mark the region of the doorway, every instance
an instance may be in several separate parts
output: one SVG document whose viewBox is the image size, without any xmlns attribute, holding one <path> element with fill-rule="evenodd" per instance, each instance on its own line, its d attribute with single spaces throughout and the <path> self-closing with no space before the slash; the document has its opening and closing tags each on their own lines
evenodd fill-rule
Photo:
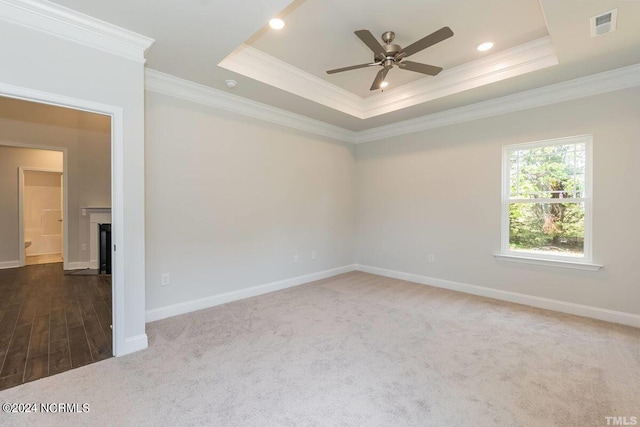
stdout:
<svg viewBox="0 0 640 427">
<path fill-rule="evenodd" d="M 0 243 L 0 351 L 0 390 L 109 358 L 115 354 L 116 312 L 111 276 L 89 272 L 92 260 L 90 250 L 91 214 L 99 210 L 111 223 L 112 193 L 112 116 L 0 96 L 0 234 L 7 236 Z"/>
<path fill-rule="evenodd" d="M 20 167 L 19 190 L 19 214 L 22 218 L 20 234 L 24 243 L 24 253 L 21 257 L 24 261 L 24 265 L 63 263 L 64 235 L 63 214 L 64 210 L 63 171 Z M 59 156 L 59 165 L 62 169 L 62 156 Z M 50 152 L 54 156 L 62 153 Z"/>
</svg>

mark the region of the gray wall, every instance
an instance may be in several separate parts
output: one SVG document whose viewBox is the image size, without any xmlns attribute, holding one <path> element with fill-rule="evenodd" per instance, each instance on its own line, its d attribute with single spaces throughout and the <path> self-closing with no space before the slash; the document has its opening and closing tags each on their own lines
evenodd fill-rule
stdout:
<svg viewBox="0 0 640 427">
<path fill-rule="evenodd" d="M 638 182 L 638 164 L 640 156 L 640 89 L 636 88 L 535 109 L 474 121 L 364 144 L 358 145 L 356 166 L 357 228 L 356 260 L 360 264 L 608 309 L 640 314 L 640 271 L 637 266 L 640 259 L 640 230 L 636 225 L 640 206 L 640 186 Z M 500 252 L 501 212 L 501 147 L 505 145 L 574 135 L 593 134 L 594 163 L 593 208 L 593 259 L 606 267 L 598 272 L 587 272 L 547 267 L 497 262 L 493 255 Z M 435 263 L 427 263 L 427 253 L 435 253 Z"/>
<path fill-rule="evenodd" d="M 89 244 L 89 216 L 81 216 L 81 207 L 111 207 L 111 162 L 110 117 L 24 101 L 0 97 L 0 150 L 3 142 L 62 148 L 67 148 L 68 168 L 66 179 L 68 187 L 69 262 L 82 262 L 89 261 L 89 250 L 81 251 L 82 244 Z M 0 206 L 0 235 L 7 237 L 0 240 L 0 262 L 17 261 L 19 257 L 18 228 L 17 168 L 26 164 L 7 163 L 0 159 L 0 198 L 3 202 Z"/>
<path fill-rule="evenodd" d="M 352 264 L 354 253 L 355 168 L 353 147 L 346 144 L 153 93 L 146 92 L 146 243 L 147 309 L 153 309 L 311 273 Z M 171 285 L 161 286 L 161 273 L 171 274 Z M 299 263 L 293 263 L 293 254 L 299 254 Z M 317 251 L 317 259 L 311 260 L 311 251 Z"/>
</svg>

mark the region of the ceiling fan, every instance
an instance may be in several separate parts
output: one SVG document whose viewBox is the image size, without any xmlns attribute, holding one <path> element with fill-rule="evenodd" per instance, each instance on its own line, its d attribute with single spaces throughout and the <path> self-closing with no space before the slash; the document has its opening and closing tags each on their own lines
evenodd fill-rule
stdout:
<svg viewBox="0 0 640 427">
<path fill-rule="evenodd" d="M 361 30 L 355 31 L 356 36 L 368 46 L 374 52 L 374 62 L 336 69 L 328 70 L 327 73 L 331 74 L 374 66 L 381 66 L 382 68 L 376 76 L 370 89 L 371 91 L 379 89 L 384 81 L 389 70 L 396 66 L 401 69 L 412 71 L 428 75 L 434 76 L 438 74 L 442 71 L 441 67 L 409 61 L 403 59 L 453 36 L 453 31 L 448 27 L 444 27 L 404 48 L 396 44 L 392 44 L 396 34 L 390 30 L 382 34 L 382 39 L 385 45 L 380 44 L 370 31 L 366 30 Z"/>
</svg>

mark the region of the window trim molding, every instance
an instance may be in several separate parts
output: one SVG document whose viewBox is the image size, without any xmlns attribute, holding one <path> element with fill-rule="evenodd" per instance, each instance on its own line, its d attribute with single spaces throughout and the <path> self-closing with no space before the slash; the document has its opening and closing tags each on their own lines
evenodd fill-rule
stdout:
<svg viewBox="0 0 640 427">
<path fill-rule="evenodd" d="M 578 270 L 593 271 L 597 271 L 604 267 L 603 265 L 587 262 L 583 262 L 553 259 L 547 259 L 527 256 L 506 254 L 494 254 L 497 260 L 503 262 L 511 262 L 544 266 L 565 268 Z"/>
<path fill-rule="evenodd" d="M 580 135 L 543 140 L 502 146 L 501 208 L 501 253 L 495 255 L 498 260 L 505 261 L 518 261 L 543 265 L 560 266 L 579 266 L 567 268 L 577 268 L 591 270 L 597 270 L 603 266 L 593 263 L 593 236 L 592 229 L 593 219 L 592 198 L 593 151 L 593 136 L 589 134 Z M 510 249 L 509 240 L 509 225 L 510 183 L 510 165 L 509 156 L 511 152 L 518 150 L 575 143 L 584 143 L 586 155 L 585 168 L 585 189 L 583 199 L 585 210 L 584 257 L 578 257 L 542 254 L 528 251 L 514 251 Z M 579 268 L 583 266 L 590 266 L 590 268 Z"/>
</svg>

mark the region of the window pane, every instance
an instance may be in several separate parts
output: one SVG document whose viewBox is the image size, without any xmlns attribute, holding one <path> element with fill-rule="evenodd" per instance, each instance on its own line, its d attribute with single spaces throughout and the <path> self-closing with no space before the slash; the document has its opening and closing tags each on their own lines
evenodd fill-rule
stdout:
<svg viewBox="0 0 640 427">
<path fill-rule="evenodd" d="M 509 244 L 511 250 L 543 253 L 552 255 L 579 256 L 584 256 L 584 218 L 585 214 L 584 203 L 511 203 L 509 213 Z"/>
<path fill-rule="evenodd" d="M 575 197 L 576 187 L 576 173 L 584 173 L 584 166 L 585 144 L 568 144 L 555 146 L 541 147 L 514 151 L 510 156 L 510 176 L 511 198 L 570 198 Z"/>
</svg>

